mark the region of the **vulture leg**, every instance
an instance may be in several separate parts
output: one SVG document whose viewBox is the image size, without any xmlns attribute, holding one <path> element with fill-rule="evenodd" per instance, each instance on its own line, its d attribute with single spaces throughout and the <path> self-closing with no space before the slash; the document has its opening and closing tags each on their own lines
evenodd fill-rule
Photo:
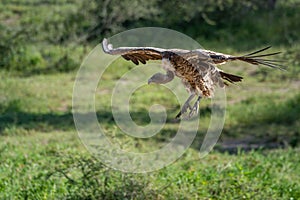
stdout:
<svg viewBox="0 0 300 200">
<path fill-rule="evenodd" d="M 148 80 L 148 84 L 153 83 L 160 84 L 164 84 L 169 82 L 173 80 L 174 78 L 174 72 L 170 71 L 169 72 L 168 70 L 166 74 L 158 73 L 155 74 Z"/>
<path fill-rule="evenodd" d="M 186 112 L 187 112 L 188 107 L 190 110 L 192 109 L 189 103 L 190 103 L 190 102 L 195 96 L 195 94 L 191 94 L 182 107 L 180 112 L 177 114 L 175 118 L 180 118 L 180 116 Z"/>
<path fill-rule="evenodd" d="M 198 96 L 198 97 L 191 110 L 189 114 L 189 118 L 191 118 L 194 114 L 198 114 L 199 110 L 199 106 L 201 98 L 201 96 Z"/>
</svg>

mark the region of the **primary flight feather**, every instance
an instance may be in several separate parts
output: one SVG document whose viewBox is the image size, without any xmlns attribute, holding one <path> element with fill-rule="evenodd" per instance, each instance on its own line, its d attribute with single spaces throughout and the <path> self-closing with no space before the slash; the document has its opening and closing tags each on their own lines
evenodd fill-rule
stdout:
<svg viewBox="0 0 300 200">
<path fill-rule="evenodd" d="M 166 70 L 166 74 L 158 73 L 154 74 L 148 81 L 148 83 L 164 84 L 173 80 L 174 76 L 179 77 L 190 94 L 189 98 L 186 101 L 177 115 L 176 118 L 178 118 L 190 108 L 189 117 L 196 113 L 198 113 L 200 100 L 203 97 L 212 97 L 215 86 L 224 87 L 228 82 L 233 83 L 242 81 L 243 77 L 227 73 L 216 67 L 216 65 L 224 64 L 224 63 L 237 60 L 246 62 L 255 65 L 264 65 L 269 67 L 281 69 L 281 65 L 279 60 L 265 59 L 266 57 L 278 54 L 281 52 L 262 54 L 258 54 L 270 48 L 270 46 L 243 56 L 234 56 L 203 49 L 188 50 L 180 49 L 166 49 L 151 47 L 123 47 L 115 48 L 110 44 L 109 44 L 107 39 L 103 39 L 102 46 L 104 52 L 113 55 L 120 55 L 125 59 L 131 61 L 137 65 L 140 63 L 145 64 L 150 60 L 162 60 L 162 67 Z M 190 101 L 197 95 L 197 99 L 193 106 L 190 105 Z"/>
</svg>

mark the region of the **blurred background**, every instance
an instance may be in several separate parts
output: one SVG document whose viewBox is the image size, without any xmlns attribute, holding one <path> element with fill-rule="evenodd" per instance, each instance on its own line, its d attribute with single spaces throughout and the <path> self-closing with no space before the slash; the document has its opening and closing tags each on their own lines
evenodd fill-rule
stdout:
<svg viewBox="0 0 300 200">
<path fill-rule="evenodd" d="M 76 199 L 198 199 L 300 199 L 300 154 L 299 150 L 300 138 L 300 0 L 180 0 L 167 1 L 161 0 L 92 0 L 88 1 L 74 0 L 0 0 L 0 183 L 0 198 L 7 199 L 16 198 L 59 199 L 63 198 Z M 197 160 L 198 151 L 210 120 L 210 103 L 207 99 L 201 103 L 201 124 L 197 138 L 189 150 L 173 165 L 160 171 L 145 175 L 123 174 L 110 169 L 95 160 L 84 148 L 77 136 L 72 115 L 72 92 L 77 70 L 85 57 L 104 38 L 126 30 L 146 26 L 164 27 L 179 31 L 198 41 L 204 48 L 224 53 L 241 55 L 271 45 L 273 50 L 283 52 L 275 58 L 285 61 L 287 71 L 283 71 L 254 66 L 242 63 L 233 63 L 222 66 L 225 71 L 243 76 L 244 82 L 227 88 L 227 102 L 226 121 L 222 135 L 213 153 L 203 160 Z M 116 81 L 125 73 L 135 66 L 119 58 L 103 75 L 105 82 L 96 92 L 97 114 L 111 140 L 126 150 L 138 149 L 144 152 L 153 150 L 166 144 L 176 134 L 177 124 L 170 121 L 180 108 L 174 96 L 164 88 L 155 86 L 143 87 L 132 96 L 132 118 L 139 124 L 149 124 L 148 108 L 154 103 L 159 103 L 165 106 L 168 111 L 168 122 L 162 132 L 149 140 L 126 138 L 117 127 L 110 112 L 110 94 Z"/>
<path fill-rule="evenodd" d="M 266 45 L 290 47 L 295 47 L 299 41 L 299 0 L 267 0 L 263 1 L 255 0 L 246 0 L 242 1 L 232 0 L 225 0 L 213 1 L 209 0 L 199 1 L 170 1 L 152 0 L 147 2 L 135 0 L 125 0 L 120 2 L 115 0 L 99 1 L 94 0 L 86 2 L 79 0 L 42 1 L 36 0 L 19 0 L 15 1 L 1 0 L 1 24 L 0 28 L 1 40 L 0 48 L 1 56 L 1 69 L 23 73 L 36 73 L 65 72 L 75 70 L 80 64 L 83 56 L 106 36 L 108 37 L 119 32 L 133 28 L 148 26 L 155 26 L 173 29 L 184 33 L 198 41 L 206 48 L 212 48 L 217 50 L 230 49 L 237 51 L 251 49 Z"/>
</svg>

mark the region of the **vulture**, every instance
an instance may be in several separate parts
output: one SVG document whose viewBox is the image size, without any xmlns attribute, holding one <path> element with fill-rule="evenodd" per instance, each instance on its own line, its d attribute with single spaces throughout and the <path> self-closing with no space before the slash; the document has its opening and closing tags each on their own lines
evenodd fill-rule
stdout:
<svg viewBox="0 0 300 200">
<path fill-rule="evenodd" d="M 241 61 L 249 63 L 253 65 L 262 65 L 274 68 L 282 69 L 283 65 L 280 64 L 281 60 L 270 59 L 267 57 L 274 55 L 281 53 L 282 52 L 265 53 L 261 53 L 272 47 L 270 46 L 264 48 L 242 56 L 235 56 L 202 49 L 189 50 L 181 49 L 167 49 L 152 47 L 123 47 L 113 48 L 112 44 L 109 44 L 107 39 L 105 37 L 102 42 L 102 48 L 105 53 L 113 55 L 121 55 L 124 59 L 132 62 L 137 65 L 140 63 L 145 64 L 150 60 L 161 60 L 162 64 L 162 68 L 167 72 L 165 74 L 159 73 L 154 74 L 148 81 L 148 84 L 154 83 L 157 84 L 164 84 L 173 80 L 175 76 L 179 77 L 190 95 L 181 108 L 175 118 L 180 118 L 183 114 L 188 112 L 188 119 L 199 112 L 199 104 L 202 97 L 212 98 L 215 86 L 223 87 L 229 83 L 233 83 L 242 81 L 243 77 L 225 72 L 216 66 L 232 61 Z M 197 96 L 195 103 L 191 107 L 190 102 Z"/>
</svg>

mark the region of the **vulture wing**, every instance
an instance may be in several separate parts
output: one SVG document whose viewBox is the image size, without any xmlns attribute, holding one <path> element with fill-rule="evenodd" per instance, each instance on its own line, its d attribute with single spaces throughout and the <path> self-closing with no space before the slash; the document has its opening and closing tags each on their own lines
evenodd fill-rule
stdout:
<svg viewBox="0 0 300 200">
<path fill-rule="evenodd" d="M 125 47 L 113 48 L 111 44 L 108 44 L 108 43 L 107 39 L 104 39 L 102 43 L 102 47 L 105 53 L 107 53 L 113 55 L 121 55 L 124 59 L 129 60 L 131 60 L 134 64 L 138 65 L 139 63 L 146 64 L 146 61 L 153 60 L 162 60 L 162 54 L 163 56 L 163 52 L 167 51 L 165 49 L 150 47 Z"/>
</svg>

